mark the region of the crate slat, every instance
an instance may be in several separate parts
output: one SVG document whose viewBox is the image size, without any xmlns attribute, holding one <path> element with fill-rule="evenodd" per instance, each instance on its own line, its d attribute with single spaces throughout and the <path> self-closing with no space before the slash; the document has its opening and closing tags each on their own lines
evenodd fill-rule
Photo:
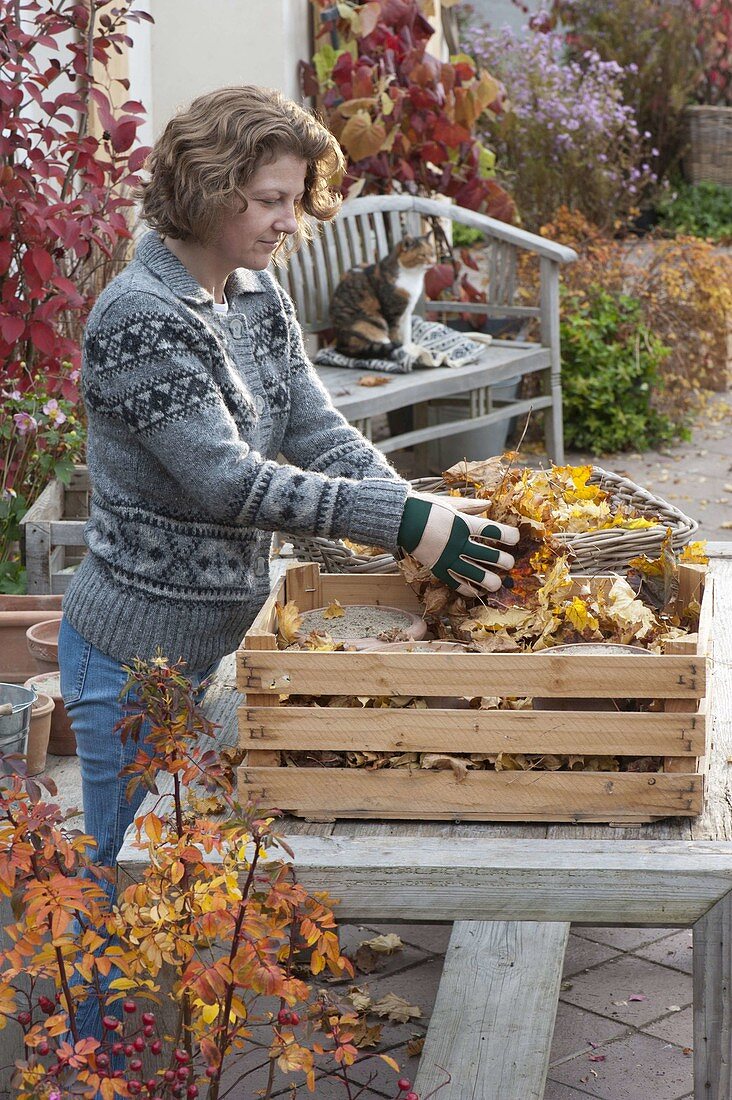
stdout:
<svg viewBox="0 0 732 1100">
<path fill-rule="evenodd" d="M 705 746 L 705 717 L 694 713 L 643 713 L 458 710 L 442 709 L 412 710 L 247 706 L 240 707 L 239 722 L 242 745 L 253 749 L 411 752 L 460 753 L 535 753 L 685 757 L 686 772 L 694 770 L 690 758 L 703 755 Z"/>
<path fill-rule="evenodd" d="M 243 802 L 252 797 L 265 809 L 280 809 L 298 816 L 406 819 L 448 819 L 590 821 L 650 820 L 667 816 L 696 816 L 702 805 L 702 777 L 696 774 L 578 773 L 529 771 L 525 772 L 471 772 L 459 783 L 451 772 L 398 769 L 371 771 L 360 769 L 275 767 L 250 769 L 246 765 L 239 769 L 239 792 Z"/>
<path fill-rule="evenodd" d="M 706 673 L 704 660 L 696 656 L 657 656 L 642 658 L 619 656 L 590 656 L 543 653 L 497 654 L 471 653 L 337 652 L 276 651 L 259 653 L 240 648 L 237 677 L 239 690 L 297 695 L 346 694 L 380 696 L 390 695 L 453 696 L 495 695 L 499 696 L 631 698 L 702 698 L 705 691 Z"/>
</svg>

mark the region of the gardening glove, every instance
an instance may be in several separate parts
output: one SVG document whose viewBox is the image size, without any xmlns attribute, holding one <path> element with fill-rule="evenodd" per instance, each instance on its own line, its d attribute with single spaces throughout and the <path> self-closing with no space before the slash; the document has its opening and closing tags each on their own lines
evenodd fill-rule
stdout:
<svg viewBox="0 0 732 1100">
<path fill-rule="evenodd" d="M 509 545 L 516 545 L 520 537 L 518 529 L 468 514 L 469 509 L 484 511 L 489 502 L 465 498 L 440 497 L 427 494 L 410 494 L 406 500 L 398 537 L 400 547 L 430 569 L 434 576 L 463 595 L 473 597 L 481 595 L 481 590 L 496 591 L 501 587 L 501 579 L 488 566 L 509 570 L 515 565 L 513 557 L 479 540 L 487 539 Z M 456 508 L 467 505 L 460 514 Z"/>
</svg>

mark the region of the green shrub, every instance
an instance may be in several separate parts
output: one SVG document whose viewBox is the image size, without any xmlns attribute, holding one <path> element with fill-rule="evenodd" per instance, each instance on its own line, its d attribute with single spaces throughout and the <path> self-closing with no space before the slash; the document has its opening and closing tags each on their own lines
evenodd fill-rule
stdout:
<svg viewBox="0 0 732 1100">
<path fill-rule="evenodd" d="M 696 185 L 680 182 L 657 201 L 656 208 L 660 216 L 662 227 L 674 234 L 686 234 L 722 242 L 732 241 L 732 188 L 714 183 L 701 183 Z"/>
<path fill-rule="evenodd" d="M 561 328 L 563 395 L 566 443 L 569 447 L 599 453 L 630 449 L 643 450 L 685 434 L 683 426 L 655 409 L 652 402 L 654 387 L 658 387 L 658 368 L 671 351 L 644 325 L 639 301 L 626 295 L 610 293 L 598 285 L 592 285 L 586 294 L 565 295 Z"/>
<path fill-rule="evenodd" d="M 452 227 L 452 238 L 454 247 L 469 247 L 478 243 L 484 240 L 485 236 L 482 231 L 462 224 L 457 222 L 453 222 Z"/>
</svg>

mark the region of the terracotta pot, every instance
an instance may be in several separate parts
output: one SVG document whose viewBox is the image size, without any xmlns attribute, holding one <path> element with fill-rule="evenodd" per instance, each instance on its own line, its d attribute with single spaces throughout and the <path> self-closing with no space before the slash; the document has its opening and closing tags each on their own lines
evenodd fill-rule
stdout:
<svg viewBox="0 0 732 1100">
<path fill-rule="evenodd" d="M 47 752 L 55 703 L 51 696 L 41 693 L 33 705 L 27 747 L 27 772 L 29 776 L 41 773 L 45 768 Z"/>
<path fill-rule="evenodd" d="M 374 651 L 383 652 L 466 652 L 467 646 L 461 643 L 439 639 L 433 641 L 423 640 L 408 642 L 386 643 L 381 642 L 372 647 Z M 429 709 L 469 709 L 470 697 L 426 696 L 425 700 Z"/>
<path fill-rule="evenodd" d="M 613 655 L 653 657 L 655 655 L 640 647 L 609 642 L 589 642 L 561 645 L 538 651 L 538 655 L 550 656 L 553 654 L 584 655 L 588 656 Z M 581 711 L 618 711 L 617 700 L 612 698 L 567 698 L 563 697 L 541 698 L 534 697 L 532 706 L 534 710 Z"/>
<path fill-rule="evenodd" d="M 52 696 L 55 705 L 52 715 L 51 728 L 47 752 L 58 755 L 76 755 L 76 742 L 69 718 L 60 693 L 60 673 L 57 671 L 44 673 L 30 677 L 26 682 L 25 686 L 34 687 L 39 694 L 43 693 Z"/>
<path fill-rule="evenodd" d="M 37 673 L 46 673 L 59 670 L 58 657 L 58 640 L 61 618 L 54 618 L 33 624 L 26 632 L 26 638 L 28 650 L 35 664 Z"/>
<path fill-rule="evenodd" d="M 54 618 L 61 619 L 61 595 L 0 595 L 0 681 L 12 683 L 22 683 L 37 671 L 35 664 L 28 651 L 26 632 L 28 628 L 34 624 Z"/>
</svg>

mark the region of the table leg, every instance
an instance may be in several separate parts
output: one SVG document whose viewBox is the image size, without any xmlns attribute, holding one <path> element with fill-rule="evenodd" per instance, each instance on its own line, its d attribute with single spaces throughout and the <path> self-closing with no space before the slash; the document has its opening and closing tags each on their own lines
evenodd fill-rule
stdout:
<svg viewBox="0 0 732 1100">
<path fill-rule="evenodd" d="M 694 1015 L 694 1100 L 729 1100 L 732 1089 L 732 891 L 718 902 L 694 925 L 693 938 L 694 977 L 693 981 Z"/>
</svg>

